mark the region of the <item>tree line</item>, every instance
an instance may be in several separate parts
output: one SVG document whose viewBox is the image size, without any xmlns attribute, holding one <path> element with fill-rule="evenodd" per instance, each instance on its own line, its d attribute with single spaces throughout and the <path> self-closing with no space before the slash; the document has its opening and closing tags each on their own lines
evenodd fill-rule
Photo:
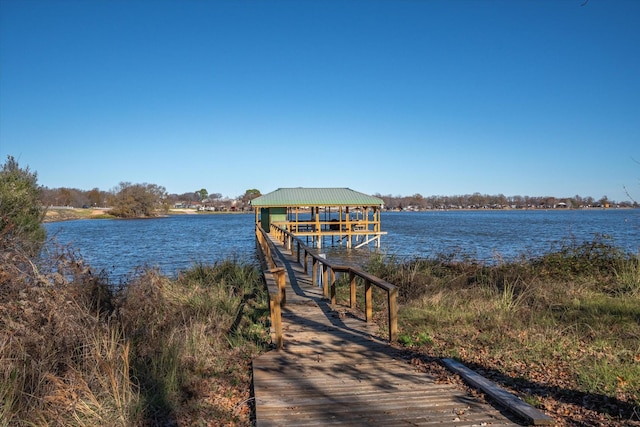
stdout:
<svg viewBox="0 0 640 427">
<path fill-rule="evenodd" d="M 74 188 L 41 188 L 40 199 L 43 206 L 95 207 L 110 208 L 140 199 L 145 206 L 166 209 L 178 205 L 187 207 L 200 206 L 221 210 L 250 210 L 250 200 L 262 194 L 256 189 L 248 189 L 245 193 L 234 198 L 223 197 L 221 193 L 209 192 L 204 188 L 191 192 L 169 194 L 164 187 L 154 184 L 135 184 L 124 182 L 108 192 L 96 188 L 89 190 L 82 190 Z M 604 207 L 639 207 L 638 201 L 617 201 L 609 199 L 606 195 L 597 199 L 593 197 L 576 195 L 571 197 L 537 196 L 506 196 L 502 194 L 494 195 L 476 193 L 463 195 L 445 196 L 440 195 L 424 196 L 418 193 L 410 196 L 394 195 L 382 195 L 377 193 L 373 195 L 384 200 L 385 209 L 394 210 L 464 209 L 537 209 Z"/>
<path fill-rule="evenodd" d="M 218 210 L 248 210 L 250 200 L 260 195 L 260 191 L 256 189 L 248 189 L 244 194 L 234 198 L 223 197 L 221 193 L 209 193 L 205 188 L 192 192 L 188 192 L 179 194 L 175 193 L 171 194 L 167 192 L 165 187 L 155 184 L 122 182 L 110 191 L 105 191 L 98 188 L 87 190 L 66 187 L 56 188 L 41 187 L 39 199 L 42 205 L 46 207 L 101 208 L 112 208 L 112 213 L 121 216 L 151 216 L 154 210 L 165 211 L 174 206 L 178 205 L 187 207 L 200 206 L 214 208 Z"/>
<path fill-rule="evenodd" d="M 250 201 L 262 194 L 256 189 L 249 189 L 242 195 L 233 198 L 223 197 L 221 193 L 209 192 L 204 188 L 191 192 L 176 194 L 169 194 L 164 187 L 154 184 L 135 184 L 123 182 L 110 191 L 103 191 L 97 188 L 87 191 L 71 188 L 52 188 L 43 187 L 39 196 L 43 206 L 95 207 L 114 208 L 113 213 L 122 216 L 151 216 L 154 210 L 167 210 L 173 206 L 190 207 L 200 207 L 207 210 L 238 211 L 251 210 Z M 385 209 L 390 210 L 470 209 L 554 209 L 565 208 L 574 209 L 594 207 L 640 207 L 636 201 L 617 201 L 609 199 L 606 195 L 597 199 L 593 197 L 576 195 L 571 197 L 537 196 L 511 196 L 482 194 L 477 192 L 472 194 L 447 196 L 436 195 L 424 196 L 418 193 L 411 196 L 373 194 L 383 200 Z"/>
<path fill-rule="evenodd" d="M 549 196 L 506 196 L 502 194 L 492 195 L 476 193 L 464 195 L 444 196 L 436 195 L 425 197 L 418 193 L 411 196 L 398 196 L 374 194 L 374 196 L 381 198 L 384 202 L 385 209 L 392 210 L 419 210 L 442 209 L 544 209 L 571 208 L 576 209 L 594 207 L 639 207 L 637 201 L 623 201 L 619 202 L 609 199 L 606 195 L 597 200 L 590 196 L 584 197 L 577 195 L 570 197 L 560 198 Z"/>
</svg>

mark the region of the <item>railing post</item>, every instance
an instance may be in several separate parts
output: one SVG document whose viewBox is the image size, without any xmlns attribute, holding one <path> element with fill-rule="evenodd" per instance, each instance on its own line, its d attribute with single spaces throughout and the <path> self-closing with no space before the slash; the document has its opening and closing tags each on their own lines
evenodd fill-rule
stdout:
<svg viewBox="0 0 640 427">
<path fill-rule="evenodd" d="M 308 252 L 305 248 L 304 250 L 304 273 L 307 274 L 308 274 Z"/>
<path fill-rule="evenodd" d="M 331 305 L 335 305 L 336 303 L 336 274 L 333 268 L 331 268 L 330 271 L 330 280 L 331 286 L 330 291 Z"/>
<path fill-rule="evenodd" d="M 350 306 L 351 310 L 356 308 L 357 300 L 356 293 L 357 277 L 354 272 L 350 270 L 349 272 L 350 286 Z"/>
<path fill-rule="evenodd" d="M 312 257 L 312 283 L 315 287 L 316 283 L 315 282 L 317 278 L 317 266 L 318 262 L 316 258 L 314 257 Z"/>
<path fill-rule="evenodd" d="M 277 268 L 274 272 L 276 279 L 276 284 L 277 282 L 280 298 L 282 308 L 286 305 L 286 274 L 284 268 Z"/>
<path fill-rule="evenodd" d="M 323 263 L 322 262 L 323 286 L 323 294 L 324 298 L 329 297 L 329 292 L 328 273 L 328 268 L 327 264 Z"/>
<path fill-rule="evenodd" d="M 371 322 L 372 318 L 372 286 L 371 282 L 369 280 L 365 279 L 365 314 L 366 322 Z"/>
<path fill-rule="evenodd" d="M 266 250 L 267 263 L 271 266 L 273 262 L 272 259 L 271 253 L 271 249 L 269 245 L 267 244 L 265 244 Z"/>
<path fill-rule="evenodd" d="M 291 255 L 294 255 L 295 250 L 294 247 L 294 242 L 293 237 L 290 233 L 289 235 L 289 246 L 291 253 Z"/>
<path fill-rule="evenodd" d="M 397 288 L 388 292 L 388 308 L 389 330 L 389 338 L 390 342 L 396 341 L 397 337 L 398 330 L 397 321 Z"/>
<path fill-rule="evenodd" d="M 279 293 L 274 293 L 269 297 L 270 304 L 271 320 L 272 320 L 275 333 L 275 340 L 276 348 L 280 351 L 283 347 L 282 320 Z"/>
<path fill-rule="evenodd" d="M 301 250 L 300 246 L 300 242 L 297 240 L 296 240 L 297 258 L 297 263 L 300 263 L 300 250 Z"/>
</svg>

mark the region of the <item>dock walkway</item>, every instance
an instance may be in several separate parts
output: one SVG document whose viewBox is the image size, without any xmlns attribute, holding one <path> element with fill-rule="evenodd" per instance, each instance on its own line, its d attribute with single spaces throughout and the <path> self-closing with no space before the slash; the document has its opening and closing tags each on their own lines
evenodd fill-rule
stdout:
<svg viewBox="0 0 640 427">
<path fill-rule="evenodd" d="M 279 351 L 271 351 L 253 360 L 253 380 L 257 427 L 282 426 L 425 426 L 429 425 L 450 426 L 519 426 L 511 415 L 474 398 L 455 385 L 440 383 L 401 358 L 400 354 L 379 337 L 376 327 L 343 311 L 333 310 L 323 295 L 322 289 L 316 286 L 293 256 L 289 255 L 278 241 L 271 238 L 287 270 L 286 304 L 282 309 L 284 348 Z"/>
</svg>

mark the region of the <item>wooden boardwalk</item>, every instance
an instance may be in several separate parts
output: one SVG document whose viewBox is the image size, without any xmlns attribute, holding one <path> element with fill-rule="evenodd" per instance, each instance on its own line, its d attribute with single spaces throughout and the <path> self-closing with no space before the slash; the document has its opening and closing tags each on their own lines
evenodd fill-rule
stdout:
<svg viewBox="0 0 640 427">
<path fill-rule="evenodd" d="M 521 425 L 509 414 L 475 399 L 455 385 L 441 384 L 427 374 L 419 372 L 384 341 L 378 338 L 376 327 L 346 313 L 334 311 L 322 295 L 322 289 L 314 285 L 294 258 L 280 249 L 280 256 L 285 263 L 288 272 L 286 304 L 282 311 L 284 344 L 283 350 L 269 352 L 253 360 L 253 383 L 256 408 L 256 423 L 257 427 L 278 426 L 425 426 L 429 425 L 452 426 L 508 426 Z M 283 249 L 277 241 L 273 241 L 277 248 Z"/>
</svg>

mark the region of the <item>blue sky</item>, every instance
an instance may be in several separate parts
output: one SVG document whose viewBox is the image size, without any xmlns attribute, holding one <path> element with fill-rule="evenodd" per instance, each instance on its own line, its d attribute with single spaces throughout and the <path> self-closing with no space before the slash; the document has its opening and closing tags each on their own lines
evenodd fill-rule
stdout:
<svg viewBox="0 0 640 427">
<path fill-rule="evenodd" d="M 281 187 L 347 187 L 370 194 L 421 195 L 493 194 L 566 197 L 576 195 L 617 200 L 640 199 L 640 1 L 633 0 L 443 1 L 396 0 L 338 1 L 203 1 L 110 1 L 0 0 L 0 157 L 13 156 L 36 172 L 43 186 L 110 190 L 122 181 L 163 185 L 172 194 L 204 189 L 232 198 L 254 187 L 265 193 Z"/>
</svg>

